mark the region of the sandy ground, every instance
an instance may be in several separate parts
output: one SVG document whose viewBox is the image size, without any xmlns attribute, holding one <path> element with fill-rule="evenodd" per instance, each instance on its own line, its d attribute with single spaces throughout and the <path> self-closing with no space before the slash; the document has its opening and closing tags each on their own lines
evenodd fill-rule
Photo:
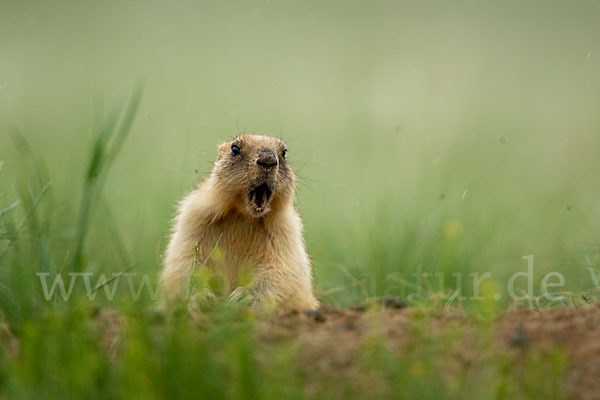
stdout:
<svg viewBox="0 0 600 400">
<path fill-rule="evenodd" d="M 484 365 L 491 352 L 515 359 L 524 359 L 528 354 L 551 352 L 557 350 L 566 355 L 566 381 L 564 387 L 568 398 L 579 399 L 600 399 L 600 304 L 582 308 L 554 308 L 537 311 L 524 309 L 504 312 L 489 324 L 490 342 L 488 347 L 481 344 L 481 322 L 459 310 L 444 310 L 432 312 L 419 327 L 421 337 L 425 335 L 438 336 L 449 330 L 460 332 L 460 337 L 440 359 L 449 372 L 465 365 Z M 298 316 L 292 315 L 263 322 L 259 327 L 262 340 L 269 341 L 284 338 L 295 337 L 303 343 L 303 355 L 313 371 L 319 373 L 340 373 L 353 368 L 355 358 L 362 342 L 374 334 L 384 337 L 390 349 L 398 351 L 400 356 L 411 335 L 410 328 L 414 326 L 415 314 L 420 311 L 410 308 L 397 308 L 393 306 L 373 314 L 360 309 L 345 309 L 326 307 L 316 313 Z"/>
<path fill-rule="evenodd" d="M 363 344 L 366 340 L 375 336 L 381 339 L 389 349 L 401 355 L 415 331 L 415 321 L 420 321 L 417 329 L 419 338 L 435 338 L 447 331 L 458 332 L 457 338 L 439 358 L 450 375 L 466 365 L 485 368 L 491 354 L 501 354 L 514 360 L 523 359 L 528 354 L 558 350 L 566 355 L 566 380 L 564 388 L 569 399 L 600 399 L 600 304 L 577 308 L 555 308 L 536 311 L 523 309 L 504 312 L 494 319 L 485 321 L 468 315 L 461 309 L 429 311 L 424 319 L 417 316 L 422 310 L 404 306 L 401 302 L 390 301 L 378 308 L 376 312 L 368 311 L 362 308 L 346 309 L 327 306 L 316 312 L 290 314 L 260 318 L 256 328 L 259 341 L 267 345 L 290 339 L 301 346 L 300 358 L 309 365 L 308 374 L 338 376 L 343 379 L 357 379 L 355 365 Z M 104 310 L 97 316 L 96 325 L 102 337 L 102 344 L 110 358 L 118 358 L 118 350 L 126 332 L 125 317 L 117 310 Z M 19 343 L 6 324 L 0 324 L 0 337 L 10 357 L 18 357 Z M 490 332 L 489 339 L 485 345 L 481 344 L 482 326 Z M 418 346 L 425 346 L 424 342 L 417 341 Z"/>
</svg>

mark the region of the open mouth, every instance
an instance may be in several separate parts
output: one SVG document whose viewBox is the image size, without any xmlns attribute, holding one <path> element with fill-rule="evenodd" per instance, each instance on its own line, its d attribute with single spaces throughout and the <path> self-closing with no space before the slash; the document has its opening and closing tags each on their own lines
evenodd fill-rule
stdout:
<svg viewBox="0 0 600 400">
<path fill-rule="evenodd" d="M 264 210 L 268 204 L 272 194 L 272 191 L 266 183 L 264 183 L 250 190 L 249 195 L 251 207 L 258 212 L 264 211 Z"/>
</svg>

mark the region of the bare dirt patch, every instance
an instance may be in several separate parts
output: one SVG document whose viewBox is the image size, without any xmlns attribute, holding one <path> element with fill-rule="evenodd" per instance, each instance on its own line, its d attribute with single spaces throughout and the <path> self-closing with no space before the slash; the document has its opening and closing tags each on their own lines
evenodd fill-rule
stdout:
<svg viewBox="0 0 600 400">
<path fill-rule="evenodd" d="M 524 310 L 510 311 L 502 315 L 499 320 L 497 330 L 497 336 L 500 344 L 513 348 L 517 347 L 539 349 L 564 348 L 568 357 L 568 364 L 566 380 L 566 390 L 569 397 L 583 399 L 600 399 L 600 304 L 584 308 L 563 308 L 547 309 L 540 311 Z"/>
<path fill-rule="evenodd" d="M 261 345 L 257 352 L 258 359 L 264 359 L 268 348 L 283 343 L 292 343 L 298 351 L 298 366 L 305 369 L 309 398 L 312 382 L 322 383 L 325 376 L 332 381 L 352 385 L 358 393 L 373 393 L 389 384 L 391 376 L 385 376 L 387 366 L 378 365 L 379 372 L 368 375 L 362 365 L 364 353 L 372 341 L 384 346 L 390 359 L 407 360 L 408 365 L 429 357 L 433 362 L 436 375 L 430 381 L 440 380 L 450 382 L 458 376 L 464 384 L 484 381 L 491 370 L 508 363 L 512 368 L 510 374 L 503 378 L 510 382 L 536 368 L 540 371 L 532 377 L 536 386 L 532 389 L 526 383 L 517 383 L 519 398 L 530 398 L 541 388 L 547 387 L 546 394 L 558 391 L 556 398 L 589 399 L 600 399 L 600 304 L 577 308 L 566 307 L 537 310 L 524 309 L 508 311 L 491 318 L 481 318 L 460 308 L 425 310 L 392 302 L 385 302 L 373 309 L 356 308 L 348 309 L 326 306 L 315 312 L 263 316 L 256 320 L 256 338 Z M 95 325 L 101 341 L 101 346 L 111 359 L 119 362 L 118 349 L 127 344 L 126 316 L 115 310 L 104 310 L 97 315 Z M 13 358 L 17 356 L 19 344 L 6 325 L 0 324 L 0 339 Z M 539 362 L 532 368 L 532 356 L 556 353 L 564 356 L 564 368 L 556 376 L 552 375 L 552 358 L 533 358 Z M 402 375 L 406 370 L 394 370 L 395 376 Z M 519 385 L 524 385 L 522 393 Z"/>
<path fill-rule="evenodd" d="M 302 347 L 301 357 L 309 364 L 311 373 L 322 374 L 335 374 L 346 378 L 361 379 L 355 375 L 355 362 L 366 340 L 373 337 L 383 338 L 390 350 L 396 352 L 401 358 L 405 348 L 414 338 L 413 330 L 418 329 L 420 337 L 427 336 L 436 338 L 448 332 L 458 333 L 458 337 L 440 356 L 440 362 L 450 376 L 459 369 L 485 361 L 491 351 L 519 362 L 529 354 L 550 352 L 556 350 L 564 352 L 567 360 L 564 394 L 571 399 L 596 399 L 600 397 L 600 304 L 583 308 L 560 308 L 537 310 L 521 310 L 507 311 L 488 323 L 479 321 L 458 309 L 434 311 L 423 318 L 419 317 L 420 310 L 412 308 L 386 308 L 371 313 L 360 309 L 343 309 L 327 306 L 317 312 L 299 315 L 289 315 L 264 321 L 259 324 L 259 338 L 265 342 L 293 338 L 299 341 Z M 481 325 L 489 325 L 491 346 L 487 347 L 481 340 Z"/>
</svg>

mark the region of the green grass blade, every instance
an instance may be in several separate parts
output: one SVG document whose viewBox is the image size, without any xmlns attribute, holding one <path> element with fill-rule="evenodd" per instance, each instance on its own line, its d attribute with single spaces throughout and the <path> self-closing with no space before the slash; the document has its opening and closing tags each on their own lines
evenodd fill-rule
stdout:
<svg viewBox="0 0 600 400">
<path fill-rule="evenodd" d="M 2 210 L 0 210 L 0 217 L 1 217 L 13 210 L 21 203 L 19 202 L 21 201 L 17 200 L 14 202 L 6 208 Z"/>
<path fill-rule="evenodd" d="M 83 252 L 90 224 L 91 214 L 95 199 L 99 195 L 111 165 L 130 132 L 141 101 L 142 93 L 142 87 L 138 85 L 131 96 L 120 124 L 118 124 L 121 108 L 114 107 L 94 142 L 91 160 L 86 173 L 77 226 L 77 236 L 72 264 L 72 270 L 78 272 L 84 270 L 83 259 Z"/>
<path fill-rule="evenodd" d="M 0 264 L 3 259 L 8 252 L 10 248 L 13 243 L 17 238 L 30 217 L 39 205 L 42 199 L 50 187 L 52 182 L 48 182 L 42 189 L 25 216 L 12 235 L 8 239 L 8 243 L 4 251 L 0 256 Z"/>
</svg>

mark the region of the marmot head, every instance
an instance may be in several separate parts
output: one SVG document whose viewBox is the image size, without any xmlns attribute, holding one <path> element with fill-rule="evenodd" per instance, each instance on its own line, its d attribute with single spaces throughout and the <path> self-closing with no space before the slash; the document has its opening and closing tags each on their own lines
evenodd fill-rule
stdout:
<svg viewBox="0 0 600 400">
<path fill-rule="evenodd" d="M 295 181 L 295 175 L 286 160 L 287 148 L 281 140 L 274 137 L 242 134 L 231 141 L 222 143 L 218 146 L 218 157 L 213 172 L 217 179 L 220 186 L 231 199 L 234 206 L 242 213 L 255 218 L 261 217 L 276 209 L 281 205 L 292 200 Z"/>
</svg>

